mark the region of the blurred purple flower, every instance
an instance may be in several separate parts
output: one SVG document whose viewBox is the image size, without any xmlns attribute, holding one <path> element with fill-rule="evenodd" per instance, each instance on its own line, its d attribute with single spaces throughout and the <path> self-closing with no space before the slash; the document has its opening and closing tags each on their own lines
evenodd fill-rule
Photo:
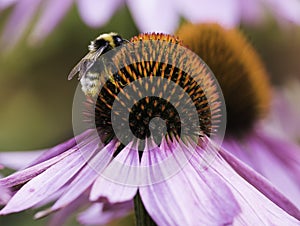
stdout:
<svg viewBox="0 0 300 226">
<path fill-rule="evenodd" d="M 300 147 L 296 140 L 299 139 L 299 132 L 300 120 L 299 115 L 297 112 L 298 105 L 296 105 L 298 97 L 296 95 L 291 98 L 294 101 L 289 102 L 287 98 L 285 98 L 281 90 L 275 90 L 272 101 L 272 107 L 269 115 L 265 119 L 256 122 L 256 124 L 252 130 L 248 132 L 244 138 L 239 138 L 232 136 L 228 136 L 221 145 L 249 166 L 272 182 L 273 185 L 299 208 L 300 208 Z"/>
<path fill-rule="evenodd" d="M 232 138 L 225 139 L 223 146 L 238 158 L 249 166 L 272 182 L 272 184 L 299 208 L 300 208 L 300 158 L 299 153 L 300 149 L 299 146 L 290 140 L 266 132 L 264 127 L 258 127 L 241 140 L 230 137 Z"/>
<path fill-rule="evenodd" d="M 283 136 L 282 132 L 293 127 L 292 124 L 299 125 L 299 119 L 296 109 L 290 109 L 279 100 L 277 108 L 273 108 L 270 115 L 280 115 L 275 120 L 278 124 L 282 123 L 285 128 L 275 127 L 274 123 L 270 122 L 269 109 L 270 101 L 277 102 L 277 93 L 272 98 L 271 89 L 266 71 L 254 49 L 247 41 L 245 37 L 236 29 L 227 29 L 215 24 L 185 24 L 179 29 L 178 34 L 183 41 L 207 63 L 218 79 L 225 99 L 227 111 L 227 132 L 222 146 L 237 157 L 269 180 L 278 189 L 296 205 L 300 208 L 300 146 L 290 138 L 296 134 L 297 126 L 295 127 L 294 134 L 287 133 Z"/>
<path fill-rule="evenodd" d="M 114 140 L 102 147 L 98 147 L 98 133 L 93 131 L 87 131 L 77 138 L 80 142 L 76 145 L 76 140 L 72 139 L 45 152 L 32 166 L 0 180 L 0 186 L 11 187 L 24 184 L 1 211 L 1 215 L 21 211 L 38 205 L 50 196 L 57 195 L 56 201 L 50 209 L 36 215 L 40 217 L 53 211 L 67 208 L 87 191 L 91 202 L 105 200 L 109 203 L 119 203 L 131 201 L 138 190 L 145 206 L 150 215 L 158 225 L 182 225 L 187 223 L 193 225 L 201 223 L 222 225 L 234 223 L 235 224 L 260 225 L 272 222 L 278 225 L 288 224 L 295 225 L 299 223 L 293 216 L 300 220 L 300 213 L 298 209 L 261 177 L 223 149 L 217 149 L 212 142 L 208 140 L 208 147 L 206 151 L 197 145 L 195 154 L 191 151 L 195 148 L 191 141 L 188 146 L 182 143 L 163 141 L 160 147 L 155 146 L 145 151 L 140 162 L 137 150 L 129 144 L 114 158 L 113 154 L 116 141 Z M 161 168 L 156 165 L 168 158 L 170 167 L 178 166 L 184 156 L 188 163 L 177 173 L 164 181 L 156 182 L 157 176 L 163 175 L 172 168 Z M 101 206 L 106 203 L 95 206 L 79 218 L 84 223 L 87 215 L 93 215 L 97 210 L 101 211 Z M 130 185 L 120 184 L 106 178 L 111 170 L 115 172 L 114 179 L 121 181 L 133 180 Z M 207 154 L 212 154 L 216 157 L 211 165 L 202 167 Z M 148 185 L 139 186 L 139 181 L 142 178 L 148 181 Z M 119 214 L 123 214 L 130 210 L 130 206 L 121 209 Z M 137 176 L 139 172 L 144 172 L 144 175 Z"/>
<path fill-rule="evenodd" d="M 273 90 L 273 96 L 271 106 L 271 111 L 265 119 L 257 122 L 252 131 L 250 131 L 246 137 L 242 139 L 236 139 L 236 137 L 229 137 L 224 141 L 223 146 L 241 160 L 272 182 L 272 184 L 300 209 L 300 154 L 299 137 L 300 119 L 299 115 L 300 111 L 299 105 L 295 104 L 299 101 L 299 89 L 300 85 L 297 81 L 293 81 L 293 85 L 290 84 L 288 87 Z"/>
<path fill-rule="evenodd" d="M 270 113 L 267 118 L 257 123 L 255 127 L 244 139 L 240 140 L 232 137 L 225 140 L 223 146 L 248 165 L 271 181 L 273 185 L 295 204 L 300 209 L 300 152 L 299 139 L 300 135 L 299 131 L 300 125 L 300 109 L 298 104 L 300 95 L 299 90 L 300 85 L 298 81 L 294 81 L 284 88 L 274 89 Z"/>
<path fill-rule="evenodd" d="M 300 2 L 297 0 L 289 0 L 285 1 L 277 0 L 255 0 L 251 1 L 245 0 L 189 0 L 185 1 L 179 0 L 172 1 L 168 0 L 161 1 L 157 0 L 148 1 L 126 0 L 107 0 L 103 1 L 91 0 L 78 0 L 76 1 L 80 15 L 83 20 L 88 26 L 95 27 L 99 27 L 107 23 L 117 10 L 126 4 L 130 10 L 137 26 L 141 32 L 158 32 L 173 33 L 179 24 L 180 18 L 182 16 L 193 23 L 208 22 L 216 22 L 226 27 L 238 26 L 241 22 L 252 23 L 262 21 L 267 10 L 282 22 L 287 21 L 300 25 Z M 28 39 L 32 42 L 38 42 L 44 39 L 56 26 L 66 14 L 74 2 L 73 0 L 67 0 L 63 1 L 55 0 L 4 0 L 0 2 L 0 11 L 13 6 L 13 10 L 5 27 L 3 32 L 2 39 L 5 45 L 12 46 L 18 41 L 33 19 L 38 11 L 40 14 L 37 21 Z M 164 13 L 157 13 L 161 10 Z"/>
<path fill-rule="evenodd" d="M 263 125 L 268 133 L 274 134 L 278 136 L 284 137 L 286 139 L 291 139 L 297 142 L 300 142 L 300 107 L 299 103 L 300 95 L 300 83 L 299 79 L 292 79 L 280 88 L 276 88 L 274 91 L 274 98 L 271 107 L 272 109 L 269 116 Z"/>
</svg>

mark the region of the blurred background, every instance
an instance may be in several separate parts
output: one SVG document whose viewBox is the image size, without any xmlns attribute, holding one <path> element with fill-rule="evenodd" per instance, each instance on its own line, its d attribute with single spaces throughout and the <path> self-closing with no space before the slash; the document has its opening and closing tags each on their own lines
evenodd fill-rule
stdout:
<svg viewBox="0 0 300 226">
<path fill-rule="evenodd" d="M 27 38 L 38 18 L 33 18 L 18 42 L 8 48 L 3 44 L 0 50 L 0 151 L 35 150 L 54 146 L 73 136 L 72 125 L 72 105 L 74 92 L 78 83 L 78 79 L 67 80 L 68 73 L 87 52 L 89 42 L 102 33 L 114 31 L 129 39 L 140 32 L 128 8 L 123 6 L 116 10 L 111 18 L 102 26 L 93 28 L 85 24 L 79 14 L 77 5 L 73 5 L 51 33 L 41 41 L 37 43 L 30 43 Z M 270 14 L 263 22 L 252 24 L 243 23 L 238 26 L 246 35 L 261 56 L 269 72 L 274 86 L 284 86 L 291 79 L 296 78 L 300 79 L 300 28 L 296 25 L 280 23 Z M 0 225 L 16 225 L 20 226 L 35 225 L 45 225 L 48 218 L 36 221 L 32 219 L 35 211 L 27 211 L 23 213 L 0 217 Z M 0 11 L 0 40 L 14 7 L 13 5 Z M 133 216 L 117 221 L 111 225 L 133 225 Z M 67 225 L 78 225 L 73 217 Z M 185 19 L 180 19 L 182 24 Z M 14 35 L 10 33 L 12 40 Z"/>
</svg>

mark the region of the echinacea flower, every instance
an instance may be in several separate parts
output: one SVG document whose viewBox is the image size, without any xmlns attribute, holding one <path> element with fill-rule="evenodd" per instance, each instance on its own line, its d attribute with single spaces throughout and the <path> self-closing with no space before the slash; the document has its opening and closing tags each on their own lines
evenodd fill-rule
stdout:
<svg viewBox="0 0 300 226">
<path fill-rule="evenodd" d="M 268 129 L 269 120 L 264 118 L 268 116 L 270 104 L 272 95 L 266 71 L 255 51 L 246 40 L 244 36 L 237 30 L 233 29 L 226 29 L 216 24 L 186 24 L 179 29 L 178 34 L 185 44 L 202 58 L 209 66 L 215 75 L 219 82 L 223 92 L 226 104 L 227 112 L 227 129 L 225 138 L 222 146 L 232 153 L 238 158 L 271 181 L 278 189 L 296 205 L 300 208 L 300 148 L 296 143 L 282 135 L 282 132 L 276 131 L 274 126 L 271 133 Z M 288 115 L 282 116 L 280 120 L 286 121 L 285 117 L 289 117 Z M 281 112 L 285 112 L 284 106 L 280 106 Z M 296 116 L 292 120 L 298 120 Z"/>
<path fill-rule="evenodd" d="M 133 38 L 130 43 L 108 52 L 101 59 L 111 53 L 104 62 L 109 62 L 104 76 L 108 76 L 95 98 L 87 97 L 86 116 L 93 127 L 68 141 L 48 150 L 29 167 L 0 180 L 0 185 L 11 188 L 20 187 L 4 208 L 0 211 L 2 215 L 21 211 L 44 204 L 47 200 L 56 201 L 50 208 L 37 214 L 37 218 L 58 210 L 67 212 L 79 203 L 87 204 L 85 198 L 88 194 L 90 202 L 96 202 L 84 215 L 79 216 L 82 222 L 101 211 L 103 217 L 105 212 L 104 207 L 110 205 L 112 210 L 117 209 L 117 205 L 123 203 L 120 214 L 131 208 L 128 204 L 134 199 L 138 224 L 146 218 L 154 224 L 163 225 L 299 225 L 300 211 L 268 182 L 218 145 L 221 138 L 218 132 L 222 130 L 223 116 L 222 95 L 211 72 L 196 54 L 183 47 L 181 41 L 172 36 L 160 34 L 143 34 Z M 97 60 L 91 70 L 98 69 Z"/>
<path fill-rule="evenodd" d="M 171 33 L 175 31 L 178 26 L 180 21 L 180 16 L 193 23 L 200 23 L 215 22 L 227 27 L 233 27 L 238 25 L 242 22 L 251 23 L 256 23 L 263 20 L 267 12 L 275 16 L 280 22 L 290 22 L 300 25 L 300 2 L 296 0 L 289 0 L 285 1 L 277 0 L 255 0 L 251 1 L 245 0 L 200 0 L 196 1 L 192 0 L 185 1 L 179 0 L 174 1 L 168 0 L 161 1 L 157 0 L 148 1 L 128 0 L 108 0 L 104 1 L 90 0 L 78 0 L 77 3 L 79 13 L 82 19 L 88 26 L 95 27 L 100 27 L 109 21 L 116 11 L 126 4 L 131 12 L 137 26 L 141 32 L 149 32 L 156 31 Z M 75 1 L 67 0 L 63 1 L 55 0 L 24 0 L 20 1 L 16 0 L 12 1 L 6 0 L 0 1 L 0 11 L 10 7 L 14 7 L 12 13 L 4 29 L 2 40 L 11 47 L 19 40 L 28 26 L 39 11 L 40 15 L 33 29 L 30 33 L 29 40 L 32 42 L 37 42 L 43 40 L 56 26 L 70 9 Z M 164 13 L 156 13 L 162 11 Z"/>
</svg>

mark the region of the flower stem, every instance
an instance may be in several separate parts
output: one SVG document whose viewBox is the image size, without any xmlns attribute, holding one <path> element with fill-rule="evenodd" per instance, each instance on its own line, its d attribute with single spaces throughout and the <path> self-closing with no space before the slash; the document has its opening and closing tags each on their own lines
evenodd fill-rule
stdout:
<svg viewBox="0 0 300 226">
<path fill-rule="evenodd" d="M 146 210 L 143 204 L 140 196 L 139 192 L 139 190 L 134 198 L 134 206 L 136 222 L 136 226 L 157 226 L 155 222 L 152 219 Z"/>
</svg>

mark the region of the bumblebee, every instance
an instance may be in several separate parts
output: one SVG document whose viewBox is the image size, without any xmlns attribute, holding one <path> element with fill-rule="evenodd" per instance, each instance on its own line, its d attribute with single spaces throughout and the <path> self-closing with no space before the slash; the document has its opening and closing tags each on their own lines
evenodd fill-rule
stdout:
<svg viewBox="0 0 300 226">
<path fill-rule="evenodd" d="M 77 65 L 73 68 L 68 76 L 68 80 L 70 80 L 79 72 L 78 80 L 80 80 L 82 86 L 82 90 L 86 95 L 91 96 L 95 96 L 98 92 L 99 87 L 100 83 L 100 78 L 101 72 L 96 70 L 91 70 L 92 66 L 96 64 L 96 63 L 100 64 L 100 67 L 105 67 L 102 69 L 106 70 L 105 66 L 108 62 L 102 62 L 100 61 L 96 62 L 99 57 L 110 50 L 117 47 L 129 42 L 128 40 L 124 39 L 119 35 L 117 33 L 111 32 L 112 33 L 102 34 L 92 41 L 88 47 L 89 51 L 87 55 L 83 57 Z"/>
</svg>

